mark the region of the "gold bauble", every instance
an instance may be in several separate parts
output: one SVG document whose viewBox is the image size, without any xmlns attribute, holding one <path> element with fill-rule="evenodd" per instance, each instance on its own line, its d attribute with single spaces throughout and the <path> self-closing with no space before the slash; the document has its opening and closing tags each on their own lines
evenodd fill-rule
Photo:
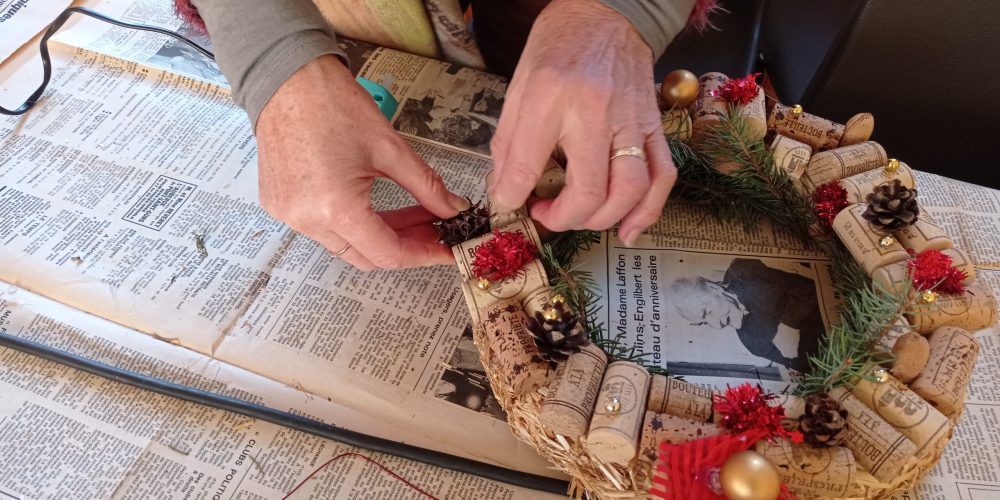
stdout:
<svg viewBox="0 0 1000 500">
<path fill-rule="evenodd" d="M 881 247 L 886 248 L 893 245 L 896 241 L 891 235 L 885 235 L 879 240 L 879 244 Z"/>
<path fill-rule="evenodd" d="M 936 292 L 929 290 L 925 290 L 921 295 L 920 299 L 922 303 L 927 304 L 932 304 L 936 302 L 937 296 Z"/>
<path fill-rule="evenodd" d="M 480 278 L 477 283 L 477 287 L 481 290 L 488 290 L 491 286 L 491 281 L 486 278 Z"/>
<path fill-rule="evenodd" d="M 888 173 L 892 173 L 896 172 L 899 168 L 900 163 L 898 159 L 890 158 L 887 163 L 885 170 Z"/>
<path fill-rule="evenodd" d="M 778 470 L 766 457 L 753 451 L 747 450 L 732 454 L 724 463 L 721 469 L 719 478 L 723 493 L 730 500 L 775 500 L 781 492 L 781 484 Z"/>
<path fill-rule="evenodd" d="M 547 306 L 543 308 L 542 314 L 544 319 L 550 321 L 555 321 L 560 319 L 560 316 L 558 310 L 551 306 Z"/>
<path fill-rule="evenodd" d="M 550 299 L 551 304 L 561 304 L 565 302 L 565 298 L 563 295 L 556 293 L 558 294 L 553 294 Z"/>
<path fill-rule="evenodd" d="M 803 108 L 800 104 L 796 104 L 792 106 L 791 111 L 794 116 L 798 116 L 802 114 L 803 110 Z"/>
<path fill-rule="evenodd" d="M 698 79 L 692 72 L 683 69 L 679 69 L 671 72 L 664 77 L 660 90 L 662 98 L 668 106 L 678 108 L 686 108 L 692 104 L 697 97 L 699 89 L 699 84 Z"/>
</svg>

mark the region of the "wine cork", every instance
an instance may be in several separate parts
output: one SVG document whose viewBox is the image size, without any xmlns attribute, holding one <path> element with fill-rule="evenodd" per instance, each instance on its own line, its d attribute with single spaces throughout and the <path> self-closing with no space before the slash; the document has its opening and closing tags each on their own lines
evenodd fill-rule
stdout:
<svg viewBox="0 0 1000 500">
<path fill-rule="evenodd" d="M 865 204 L 853 204 L 842 210 L 835 218 L 833 222 L 833 229 L 854 257 L 858 261 L 868 274 L 872 275 L 877 268 L 909 259 L 909 255 L 893 237 L 886 237 L 885 233 L 877 229 L 861 216 L 867 208 Z"/>
<path fill-rule="evenodd" d="M 866 142 L 816 153 L 812 156 L 804 174 L 800 180 L 803 187 L 811 194 L 819 185 L 876 169 L 884 169 L 888 162 L 887 154 L 881 145 L 873 141 Z"/>
<path fill-rule="evenodd" d="M 705 422 L 710 421 L 712 416 L 712 389 L 693 384 L 672 377 L 656 374 L 652 376 L 647 406 L 647 410 L 657 413 L 664 413 Z"/>
<path fill-rule="evenodd" d="M 881 335 L 876 341 L 874 345 L 874 349 L 881 352 L 891 352 L 899 338 L 908 333 L 913 331 L 909 324 L 901 314 L 895 320 Z"/>
<path fill-rule="evenodd" d="M 977 360 L 980 346 L 974 336 L 961 328 L 950 326 L 945 326 L 935 330 L 930 337 L 930 360 L 915 380 L 911 383 L 910 388 L 945 415 L 952 416 L 956 414 L 962 409 L 965 399 L 965 393 L 975 364 Z"/>
<path fill-rule="evenodd" d="M 908 265 L 907 261 L 900 261 L 876 268 L 872 273 L 871 277 L 876 286 L 889 293 L 901 294 L 911 289 L 912 285 L 908 272 Z"/>
<path fill-rule="evenodd" d="M 543 265 L 540 260 L 536 259 L 526 265 L 521 272 L 514 276 L 499 282 L 491 282 L 489 287 L 484 290 L 479 288 L 479 279 L 465 280 L 462 285 L 462 290 L 473 322 L 481 322 L 483 317 L 482 313 L 488 305 L 507 299 L 513 299 L 519 301 L 526 301 L 538 291 L 548 289 L 547 278 Z M 525 307 L 527 314 L 533 316 L 533 311 Z"/>
<path fill-rule="evenodd" d="M 529 318 L 534 317 L 536 312 L 542 313 L 546 305 L 550 303 L 553 293 L 551 287 L 547 286 L 542 286 L 531 292 L 521 299 L 522 301 L 522 305 Z"/>
<path fill-rule="evenodd" d="M 957 248 L 948 248 L 940 251 L 951 258 L 951 266 L 962 270 L 966 277 L 961 283 L 967 285 L 975 281 L 976 273 L 976 268 L 969 256 L 963 251 Z"/>
<path fill-rule="evenodd" d="M 619 361 L 609 364 L 605 373 L 585 443 L 586 450 L 593 456 L 605 463 L 626 464 L 634 458 L 638 450 L 640 432 L 645 414 L 645 405 L 650 381 L 650 377 L 646 369 L 636 363 L 625 361 Z"/>
<path fill-rule="evenodd" d="M 684 417 L 646 410 L 641 433 L 639 458 L 654 463 L 657 459 L 660 443 L 678 444 L 706 437 L 716 436 L 723 433 L 723 429 L 719 426 L 709 422 L 693 420 Z"/>
<path fill-rule="evenodd" d="M 553 433 L 575 440 L 586 433 L 594 408 L 601 382 L 607 363 L 607 355 L 595 344 L 591 343 L 581 348 L 579 352 L 570 355 L 567 360 L 559 364 L 548 394 L 541 407 L 539 418 L 544 428 Z"/>
<path fill-rule="evenodd" d="M 534 195 L 540 198 L 545 199 L 555 198 L 560 192 L 565 185 L 566 174 L 565 169 L 552 159 L 550 158 L 537 183 L 533 191 Z"/>
<path fill-rule="evenodd" d="M 753 141 L 760 141 L 764 139 L 768 131 L 767 120 L 767 113 L 765 107 L 765 99 L 763 87 L 759 87 L 757 95 L 746 105 L 740 107 L 741 114 L 746 117 L 747 137 Z"/>
<path fill-rule="evenodd" d="M 911 330 L 898 338 L 891 351 L 893 356 L 890 372 L 894 377 L 903 383 L 908 383 L 914 380 L 929 360 L 930 352 L 929 342 L 926 338 Z"/>
<path fill-rule="evenodd" d="M 924 211 L 920 211 L 922 212 L 916 222 L 902 229 L 895 232 L 894 235 L 904 248 L 914 251 L 915 255 L 921 253 L 927 250 L 945 250 L 953 247 L 953 242 L 946 232 L 939 226 L 928 220 Z"/>
<path fill-rule="evenodd" d="M 452 247 L 452 251 L 458 265 L 458 269 L 464 279 L 469 280 L 474 278 L 472 270 L 472 264 L 475 259 L 475 253 L 478 247 L 494 237 L 493 233 L 489 233 Z M 522 234 L 530 240 L 537 248 L 541 248 L 541 242 L 532 221 L 526 218 L 516 220 L 507 225 L 499 228 L 500 231 L 515 232 Z M 546 278 L 543 284 L 548 286 L 548 279 Z"/>
<path fill-rule="evenodd" d="M 527 328 L 527 317 L 519 301 L 515 299 L 503 299 L 484 308 L 482 325 L 501 376 L 506 378 L 505 382 L 509 385 L 514 393 L 521 394 L 541 386 L 546 382 L 551 370 L 549 363 L 537 359 L 537 350 L 533 337 Z"/>
<path fill-rule="evenodd" d="M 972 284 L 967 286 L 964 292 L 960 294 L 952 294 L 938 293 L 933 303 L 924 303 L 918 298 L 912 302 L 910 311 L 905 314 L 915 331 L 926 335 L 943 326 L 956 326 L 969 331 L 976 331 L 991 325 L 997 320 L 997 313 L 996 302 L 988 289 L 977 284 Z"/>
<path fill-rule="evenodd" d="M 906 187 L 912 189 L 915 185 L 913 171 L 905 163 L 900 163 L 897 170 L 890 172 L 883 168 L 876 168 L 840 179 L 840 184 L 847 192 L 847 201 L 851 203 L 865 203 L 867 196 L 873 192 L 874 188 L 882 184 L 889 183 L 897 179 Z"/>
<path fill-rule="evenodd" d="M 850 118 L 844 125 L 844 132 L 839 143 L 840 147 L 852 145 L 868 141 L 872 134 L 874 129 L 874 116 L 870 113 L 858 113 Z"/>
<path fill-rule="evenodd" d="M 691 116 L 687 109 L 681 109 L 675 108 L 661 113 L 661 125 L 663 133 L 670 138 L 678 140 L 682 142 L 687 142 L 691 139 L 693 130 Z"/>
<path fill-rule="evenodd" d="M 701 140 L 712 127 L 716 127 L 721 122 L 722 116 L 726 113 L 728 104 L 722 99 L 716 96 L 720 89 L 728 80 L 727 76 L 718 72 L 708 72 L 699 77 L 699 89 L 697 97 L 691 107 L 692 132 L 694 141 Z"/>
<path fill-rule="evenodd" d="M 782 421 L 782 426 L 787 430 L 793 431 L 798 429 L 799 419 L 805 412 L 805 401 L 802 397 L 792 394 L 778 394 L 777 397 L 769 402 L 769 406 L 782 406 L 785 411 L 784 417 Z"/>
<path fill-rule="evenodd" d="M 852 391 L 855 396 L 908 439 L 916 446 L 916 454 L 928 448 L 934 450 L 942 448 L 950 437 L 953 427 L 953 422 L 901 382 L 890 375 L 885 375 L 884 382 L 878 383 L 863 379 L 857 379 Z"/>
<path fill-rule="evenodd" d="M 856 480 L 856 465 L 854 456 L 849 449 L 842 447 L 832 447 L 816 448 L 803 444 L 795 444 L 786 440 L 779 440 L 772 442 L 761 440 L 756 445 L 756 451 L 764 456 L 777 467 L 782 483 L 793 493 L 801 496 L 848 497 Z"/>
<path fill-rule="evenodd" d="M 797 114 L 793 113 L 792 108 L 776 102 L 768 116 L 767 127 L 779 134 L 796 140 L 809 145 L 814 151 L 821 151 L 838 147 L 845 130 L 844 125 L 804 112 Z"/>
<path fill-rule="evenodd" d="M 887 422 L 872 409 L 844 388 L 837 388 L 830 391 L 829 395 L 841 402 L 842 406 L 848 410 L 848 423 L 845 435 L 845 444 L 853 453 L 857 463 L 879 480 L 890 481 L 894 479 L 909 465 L 915 463 L 916 445 Z"/>
<path fill-rule="evenodd" d="M 798 184 L 808 164 L 812 154 L 812 150 L 810 146 L 799 141 L 780 135 L 775 135 L 770 147 L 772 152 L 776 168 L 784 170 L 790 180 L 794 183 Z"/>
</svg>

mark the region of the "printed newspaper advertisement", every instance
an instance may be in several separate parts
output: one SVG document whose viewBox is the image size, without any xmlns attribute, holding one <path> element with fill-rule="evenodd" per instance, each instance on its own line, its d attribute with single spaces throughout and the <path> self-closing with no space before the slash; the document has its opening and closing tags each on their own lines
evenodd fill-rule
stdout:
<svg viewBox="0 0 1000 500">
<path fill-rule="evenodd" d="M 0 280 L 16 285 L 0 301 L 0 327 L 100 358 L 118 352 L 111 362 L 303 413 L 356 429 L 539 474 L 554 474 L 534 452 L 513 439 L 479 365 L 456 272 L 451 266 L 361 274 L 267 215 L 257 204 L 256 147 L 245 114 L 233 105 L 217 68 L 188 47 L 159 35 L 127 31 L 82 18 L 53 39 L 54 76 L 44 99 L 25 117 L 0 119 Z M 671 202 L 664 218 L 630 249 L 609 233 L 582 261 L 606 289 L 604 326 L 651 356 L 650 360 L 690 380 L 720 386 L 750 378 L 780 392 L 801 369 L 835 311 L 827 259 L 765 223 L 750 233 L 716 221 L 699 208 Z M 224 413 L 186 408 L 168 419 L 140 424 L 120 417 L 127 412 L 157 416 L 164 401 L 7 351 L 0 351 L 0 442 L 6 450 L 22 425 L 56 425 L 79 434 L 78 447 L 108 450 L 100 471 L 78 464 L 47 471 L 86 482 L 96 496 L 130 496 L 154 489 L 201 498 L 246 490 L 245 497 L 277 497 L 346 447 Z M 502 78 L 397 52 L 344 42 L 354 72 L 388 87 L 401 103 L 391 123 L 456 192 L 480 201 L 492 135 L 507 88 Z M 989 498 L 1000 490 L 1000 445 L 986 438 L 1000 425 L 998 331 L 978 332 L 983 347 L 965 414 L 943 461 L 908 498 Z M 979 279 L 997 293 L 1000 289 L 1000 245 L 991 229 L 1000 226 L 1000 196 L 994 191 L 922 174 L 921 201 L 980 267 Z M 396 460 L 392 462 L 450 497 L 522 498 L 525 492 Z M 345 461 L 308 486 L 318 495 L 398 488 L 362 462 Z M 168 0 L 106 1 L 97 10 L 125 19 L 181 29 Z M 33 58 L 21 58 L 0 68 L 0 103 L 8 107 L 35 89 L 41 69 Z M 0 479 L 0 491 L 31 497 L 46 484 L 39 471 L 20 468 Z M 379 209 L 414 202 L 399 186 L 379 180 L 372 200 Z"/>
</svg>

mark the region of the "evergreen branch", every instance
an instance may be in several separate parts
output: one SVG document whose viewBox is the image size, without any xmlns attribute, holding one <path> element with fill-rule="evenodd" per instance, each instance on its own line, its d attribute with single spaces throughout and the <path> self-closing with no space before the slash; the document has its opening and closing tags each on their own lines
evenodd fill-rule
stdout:
<svg viewBox="0 0 1000 500">
<path fill-rule="evenodd" d="M 568 307 L 576 312 L 588 333 L 592 342 L 604 351 L 612 361 L 624 360 L 639 363 L 652 373 L 668 374 L 666 370 L 648 361 L 652 353 L 639 353 L 635 347 L 626 344 L 623 333 L 610 337 L 605 325 L 599 321 L 599 314 L 601 296 L 596 292 L 598 286 L 591 273 L 575 268 L 572 263 L 581 251 L 585 251 L 600 238 L 600 234 L 594 231 L 570 231 L 561 234 L 550 244 L 543 244 L 540 250 L 540 256 L 547 273 L 553 293 L 561 294 L 565 299 Z"/>
</svg>

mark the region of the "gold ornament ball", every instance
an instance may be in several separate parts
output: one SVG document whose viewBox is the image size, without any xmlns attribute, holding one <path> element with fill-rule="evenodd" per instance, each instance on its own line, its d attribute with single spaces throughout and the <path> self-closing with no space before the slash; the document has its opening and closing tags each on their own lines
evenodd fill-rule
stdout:
<svg viewBox="0 0 1000 500">
<path fill-rule="evenodd" d="M 560 317 L 558 310 L 551 306 L 544 306 L 542 313 L 544 320 L 554 321 L 558 320 Z"/>
<path fill-rule="evenodd" d="M 553 304 L 561 304 L 565 302 L 565 298 L 563 295 L 559 294 L 555 294 L 551 296 L 550 302 Z"/>
<path fill-rule="evenodd" d="M 606 400 L 604 404 L 605 410 L 609 413 L 617 413 L 621 408 L 621 404 L 620 399 L 616 396 L 612 396 Z"/>
<path fill-rule="evenodd" d="M 937 296 L 936 292 L 929 290 L 927 290 L 921 293 L 921 302 L 927 304 L 932 304 L 936 302 Z"/>
<path fill-rule="evenodd" d="M 889 235 L 884 235 L 879 241 L 879 245 L 884 248 L 888 247 L 894 244 L 896 240 L 891 236 Z"/>
<path fill-rule="evenodd" d="M 898 159 L 890 158 L 887 163 L 885 170 L 888 173 L 892 173 L 896 172 L 899 168 L 900 163 Z"/>
<path fill-rule="evenodd" d="M 719 478 L 723 492 L 729 500 L 775 500 L 781 492 L 781 485 L 779 473 L 776 467 L 762 455 L 753 451 L 745 450 L 734 454 L 727 459 L 721 469 Z"/>
<path fill-rule="evenodd" d="M 882 368 L 878 368 L 872 371 L 876 381 L 879 384 L 887 382 L 889 377 L 889 373 L 886 369 Z"/>
<path fill-rule="evenodd" d="M 791 111 L 794 116 L 798 116 L 802 114 L 803 110 L 803 108 L 800 104 L 796 104 L 792 106 Z"/>
<path fill-rule="evenodd" d="M 698 78 L 691 72 L 687 70 L 679 69 L 668 73 L 663 80 L 661 87 L 661 96 L 668 106 L 679 108 L 686 108 L 692 104 L 698 96 L 699 86 Z"/>
<path fill-rule="evenodd" d="M 486 278 L 480 278 L 477 283 L 477 287 L 481 290 L 488 290 L 491 286 L 491 281 Z"/>
</svg>

